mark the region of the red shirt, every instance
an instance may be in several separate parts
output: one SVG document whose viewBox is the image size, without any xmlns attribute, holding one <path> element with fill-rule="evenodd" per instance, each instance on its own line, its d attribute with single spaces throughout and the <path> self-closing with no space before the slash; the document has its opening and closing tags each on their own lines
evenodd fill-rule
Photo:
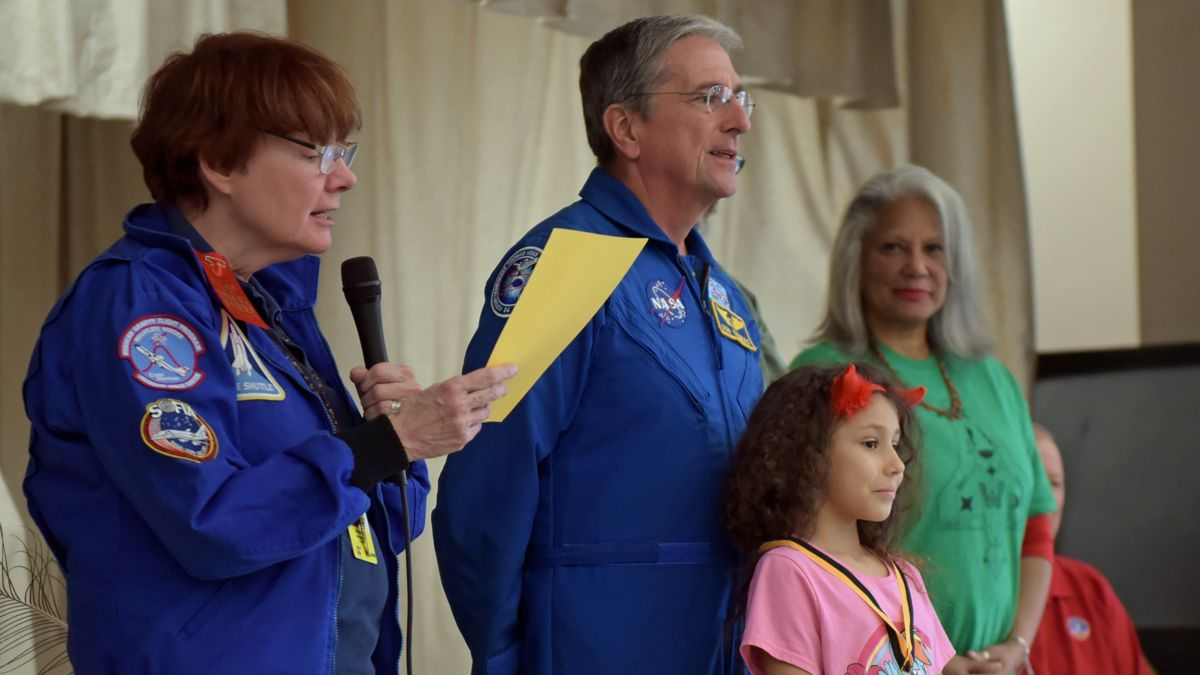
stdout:
<svg viewBox="0 0 1200 675">
<path fill-rule="evenodd" d="M 1053 574 L 1049 598 L 1032 648 L 1031 664 L 1038 675 L 1072 675 L 1084 673 L 1106 673 L 1136 675 L 1149 675 L 1133 623 L 1108 581 L 1094 568 L 1078 560 L 1056 556 L 1053 563 Z"/>
</svg>

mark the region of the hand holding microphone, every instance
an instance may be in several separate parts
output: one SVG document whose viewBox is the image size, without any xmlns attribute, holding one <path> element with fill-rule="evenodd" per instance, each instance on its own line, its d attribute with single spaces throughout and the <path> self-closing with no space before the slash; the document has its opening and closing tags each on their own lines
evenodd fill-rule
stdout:
<svg viewBox="0 0 1200 675">
<path fill-rule="evenodd" d="M 349 378 L 356 385 L 367 420 L 387 414 L 410 460 L 427 459 L 458 451 L 477 434 L 490 412 L 490 403 L 506 393 L 504 381 L 516 374 L 516 365 L 505 365 L 479 369 L 467 374 L 453 377 L 425 389 L 421 388 L 410 367 L 388 362 L 382 331 L 380 307 L 381 288 L 375 263 L 369 256 L 347 259 L 342 266 L 343 289 L 353 314 L 367 366 L 353 368 Z"/>
</svg>

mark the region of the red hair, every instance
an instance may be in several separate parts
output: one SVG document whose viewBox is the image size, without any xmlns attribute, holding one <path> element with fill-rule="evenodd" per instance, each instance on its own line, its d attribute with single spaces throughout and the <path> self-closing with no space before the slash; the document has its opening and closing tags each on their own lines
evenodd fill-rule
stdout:
<svg viewBox="0 0 1200 675">
<path fill-rule="evenodd" d="M 132 147 L 143 167 L 144 180 L 156 202 L 207 209 L 208 199 L 198 166 L 201 155 L 211 166 L 233 172 L 245 168 L 262 133 L 302 134 L 317 145 L 343 139 L 361 126 L 361 113 L 352 84 L 339 66 L 315 50 L 296 42 L 252 32 L 201 35 L 190 53 L 175 53 L 150 77 L 142 93 L 139 123 L 131 138 Z"/>
</svg>

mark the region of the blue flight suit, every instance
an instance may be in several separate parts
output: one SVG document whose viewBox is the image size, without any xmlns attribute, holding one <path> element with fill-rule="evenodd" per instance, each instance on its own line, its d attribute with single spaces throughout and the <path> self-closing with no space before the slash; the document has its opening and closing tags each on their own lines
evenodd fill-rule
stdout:
<svg viewBox="0 0 1200 675">
<path fill-rule="evenodd" d="M 171 230 L 167 209 L 143 204 L 126 216 L 125 236 L 91 263 L 57 302 L 44 324 L 24 387 L 26 409 L 32 423 L 29 465 L 24 485 L 30 511 L 66 574 L 70 623 L 68 650 L 77 673 L 208 675 L 214 673 L 329 673 L 335 670 L 338 600 L 349 577 L 339 545 L 349 526 L 365 511 L 379 541 L 378 563 L 386 568 L 388 594 L 372 661 L 378 673 L 397 673 L 402 638 L 398 620 L 396 557 L 404 545 L 400 486 L 386 481 L 361 489 L 349 483 L 355 464 L 351 449 L 375 423 L 358 424 L 335 437 L 331 413 L 271 331 L 232 320 L 210 285 L 191 243 Z M 278 305 L 275 319 L 337 398 L 335 406 L 361 421 L 315 318 L 319 259 L 309 256 L 260 269 L 253 279 Z M 421 532 L 429 483 L 424 463 L 414 463 L 408 486 L 412 533 Z"/>
<path fill-rule="evenodd" d="M 738 562 L 721 529 L 721 502 L 733 449 L 764 386 L 756 352 L 759 335 L 734 281 L 718 266 L 698 232 L 690 233 L 684 257 L 624 185 L 598 167 L 583 187 L 580 200 L 538 225 L 513 247 L 487 282 L 485 305 L 465 359 L 464 371 L 483 366 L 553 228 L 650 239 L 612 295 L 503 423 L 487 424 L 465 451 L 449 457 L 441 476 L 432 527 L 443 585 L 474 660 L 473 675 L 500 674 L 730 673 L 737 652 L 725 629 Z"/>
</svg>

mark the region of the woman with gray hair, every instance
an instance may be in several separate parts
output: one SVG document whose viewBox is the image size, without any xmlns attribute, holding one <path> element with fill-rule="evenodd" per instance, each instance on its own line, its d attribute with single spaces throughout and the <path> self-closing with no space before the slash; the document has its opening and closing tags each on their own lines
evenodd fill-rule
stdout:
<svg viewBox="0 0 1200 675">
<path fill-rule="evenodd" d="M 794 359 L 792 366 L 870 360 L 889 370 L 907 386 L 922 386 L 929 390 L 917 413 L 924 437 L 917 503 L 903 547 L 926 561 L 925 579 L 939 616 L 958 654 L 946 667 L 944 673 L 1014 673 L 1024 666 L 1049 587 L 1051 539 L 1046 515 L 1054 511 L 1055 501 L 1037 454 L 1027 405 L 1009 370 L 989 355 L 992 343 L 981 321 L 977 297 L 979 272 L 972 249 L 971 226 L 961 197 L 945 181 L 922 167 L 906 165 L 876 175 L 863 186 L 849 205 L 833 247 L 826 316 L 811 347 Z"/>
</svg>

